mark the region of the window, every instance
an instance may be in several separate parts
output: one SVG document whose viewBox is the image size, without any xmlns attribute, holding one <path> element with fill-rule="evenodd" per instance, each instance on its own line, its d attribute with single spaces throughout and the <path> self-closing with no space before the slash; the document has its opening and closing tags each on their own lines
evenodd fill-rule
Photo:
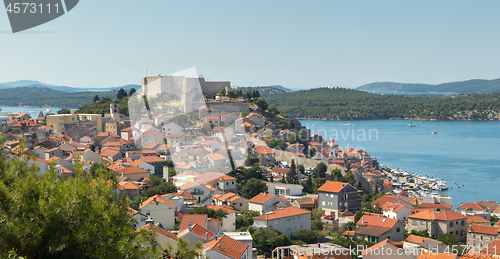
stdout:
<svg viewBox="0 0 500 259">
<path fill-rule="evenodd" d="M 455 231 L 455 234 L 458 235 L 458 231 Z"/>
<path fill-rule="evenodd" d="M 453 222 L 450 222 L 450 227 L 453 227 Z M 451 233 L 452 233 L 452 232 L 451 231 Z"/>
<path fill-rule="evenodd" d="M 399 233 L 400 232 L 400 228 L 397 228 L 396 231 L 397 232 Z"/>
<path fill-rule="evenodd" d="M 278 224 L 279 222 L 279 220 L 275 220 L 275 224 Z"/>
<path fill-rule="evenodd" d="M 464 220 L 461 220 L 461 226 L 464 226 Z"/>
<path fill-rule="evenodd" d="M 322 205 L 324 206 L 325 205 L 325 201 L 322 201 Z"/>
<path fill-rule="evenodd" d="M 239 206 L 240 206 L 241 208 L 242 204 L 241 202 Z"/>
</svg>

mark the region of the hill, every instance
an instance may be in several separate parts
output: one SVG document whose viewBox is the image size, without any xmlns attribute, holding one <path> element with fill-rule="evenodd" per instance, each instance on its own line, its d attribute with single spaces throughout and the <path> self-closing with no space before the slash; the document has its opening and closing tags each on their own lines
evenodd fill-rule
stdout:
<svg viewBox="0 0 500 259">
<path fill-rule="evenodd" d="M 37 107 L 48 106 L 66 108 L 77 108 L 85 104 L 91 103 L 95 95 L 97 95 L 101 98 L 107 96 L 115 99 L 118 91 L 94 92 L 67 92 L 41 87 L 27 87 L 20 87 L 4 89 L 0 89 L 0 105 L 7 106 L 28 106 Z"/>
<path fill-rule="evenodd" d="M 439 85 L 423 84 L 410 84 L 406 83 L 384 82 L 377 82 L 364 85 L 357 88 L 357 90 L 368 91 L 386 91 L 409 92 L 432 92 L 465 93 L 493 93 L 500 92 L 500 77 L 499 79 L 489 80 L 475 79 L 471 80 L 438 84 Z"/>
<path fill-rule="evenodd" d="M 269 95 L 263 98 L 270 105 L 276 105 L 280 111 L 296 118 L 306 118 L 338 120 L 380 119 L 401 118 L 447 120 L 497 119 L 500 111 L 500 93 L 488 94 L 475 94 L 444 96 L 423 96 L 389 95 L 374 94 L 351 89 L 340 88 L 334 89 L 322 88 L 304 90 L 288 93 Z"/>
<path fill-rule="evenodd" d="M 253 90 L 257 90 L 261 96 L 283 93 L 287 92 L 291 92 L 292 90 L 289 89 L 279 85 L 275 85 L 271 86 L 257 86 L 247 87 L 235 86 L 232 88 L 241 89 L 243 93 L 248 90 L 253 91 Z"/>
<path fill-rule="evenodd" d="M 86 91 L 95 92 L 117 91 L 122 87 L 125 91 L 129 91 L 132 87 L 137 90 L 142 86 L 134 84 L 130 84 L 123 86 L 104 88 L 86 88 L 80 87 L 80 88 L 65 86 L 61 86 L 43 83 L 38 81 L 30 80 L 19 80 L 19 81 L 0 83 L 0 89 L 8 89 L 20 87 L 39 88 L 46 88 L 66 92 L 82 92 Z"/>
</svg>

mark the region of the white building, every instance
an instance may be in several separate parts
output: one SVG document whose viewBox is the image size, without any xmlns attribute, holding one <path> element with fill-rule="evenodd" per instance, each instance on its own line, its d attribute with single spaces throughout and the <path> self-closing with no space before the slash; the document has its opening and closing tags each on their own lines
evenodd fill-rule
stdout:
<svg viewBox="0 0 500 259">
<path fill-rule="evenodd" d="M 402 204 L 390 203 L 384 203 L 386 204 L 382 205 L 383 215 L 389 218 L 393 219 L 397 219 L 400 221 L 404 221 L 408 220 L 408 216 L 411 215 L 411 210 L 407 208 L 403 205 Z"/>
<path fill-rule="evenodd" d="M 159 195 L 155 195 L 146 200 L 147 201 L 142 202 L 140 206 L 141 212 L 154 219 L 156 223 L 161 223 L 164 229 L 174 229 L 175 221 L 175 207 L 174 203 L 163 197 Z"/>
<path fill-rule="evenodd" d="M 292 234 L 296 231 L 302 229 L 311 229 L 311 211 L 297 208 L 293 207 L 285 207 L 275 210 L 271 211 L 259 216 L 253 218 L 254 222 L 253 227 L 257 228 L 261 227 L 266 228 L 273 228 L 281 231 L 288 235 Z"/>
<path fill-rule="evenodd" d="M 249 210 L 252 210 L 257 211 L 261 213 L 261 215 L 273 210 L 275 210 L 279 208 L 282 208 L 287 206 L 287 201 L 286 197 L 282 196 L 278 196 L 271 194 L 261 193 L 249 200 Z"/>
</svg>

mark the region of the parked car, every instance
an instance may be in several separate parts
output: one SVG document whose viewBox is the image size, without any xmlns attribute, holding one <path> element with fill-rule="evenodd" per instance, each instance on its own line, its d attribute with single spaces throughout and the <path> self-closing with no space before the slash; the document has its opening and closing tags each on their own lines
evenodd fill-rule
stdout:
<svg viewBox="0 0 500 259">
<path fill-rule="evenodd" d="M 330 215 L 324 215 L 324 218 L 328 220 L 334 220 L 334 217 Z"/>
</svg>

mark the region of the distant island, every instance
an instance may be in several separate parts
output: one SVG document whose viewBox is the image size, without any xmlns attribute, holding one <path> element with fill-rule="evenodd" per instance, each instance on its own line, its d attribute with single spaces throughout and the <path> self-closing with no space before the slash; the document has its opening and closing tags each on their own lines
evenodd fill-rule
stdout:
<svg viewBox="0 0 500 259">
<path fill-rule="evenodd" d="M 77 87 L 63 86 L 48 84 L 33 80 L 19 80 L 19 81 L 0 83 L 0 90 L 2 89 L 23 88 L 21 87 L 32 88 L 46 88 L 59 91 L 66 92 L 83 92 L 87 91 L 94 92 L 98 92 L 117 91 L 122 88 L 126 91 L 128 91 L 133 88 L 137 90 L 141 88 L 141 85 L 131 84 L 116 87 L 98 88 L 91 88 Z"/>
<path fill-rule="evenodd" d="M 424 93 L 428 92 L 451 93 L 493 93 L 500 92 L 500 77 L 499 79 L 489 80 L 476 79 L 456 82 L 444 83 L 436 85 L 426 84 L 412 84 L 406 83 L 384 82 L 375 82 L 358 87 L 357 90 L 366 91 L 385 91 L 408 92 L 420 92 Z"/>
<path fill-rule="evenodd" d="M 239 86 L 233 86 L 233 88 L 241 89 L 243 93 L 244 92 L 248 90 L 257 90 L 261 96 L 265 96 L 267 95 L 283 93 L 288 92 L 292 92 L 292 90 L 284 87 L 280 85 L 272 85 L 270 86 L 245 86 L 247 87 Z"/>
<path fill-rule="evenodd" d="M 274 105 L 281 111 L 294 118 L 305 118 L 331 120 L 356 120 L 400 118 L 426 120 L 499 120 L 500 104 L 500 93 L 488 94 L 469 94 L 446 96 L 439 95 L 435 96 L 384 95 L 343 88 L 319 88 L 265 96 L 264 98 L 270 107 Z"/>
</svg>

